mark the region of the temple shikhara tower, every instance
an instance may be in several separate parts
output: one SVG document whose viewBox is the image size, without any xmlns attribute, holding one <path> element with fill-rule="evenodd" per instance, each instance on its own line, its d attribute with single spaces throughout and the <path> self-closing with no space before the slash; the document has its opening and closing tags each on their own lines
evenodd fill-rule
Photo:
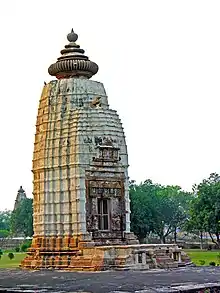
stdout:
<svg viewBox="0 0 220 293">
<path fill-rule="evenodd" d="M 50 267 L 59 269 L 80 270 L 99 270 L 108 267 L 122 267 L 126 265 L 147 265 L 147 254 L 130 231 L 130 207 L 128 181 L 128 157 L 125 137 L 122 124 L 116 111 L 110 108 L 106 92 L 102 83 L 89 79 L 98 72 L 98 65 L 90 60 L 76 42 L 78 37 L 76 33 L 72 30 L 67 37 L 69 43 L 61 51 L 61 55 L 54 64 L 50 65 L 48 71 L 55 79 L 44 86 L 40 100 L 37 118 L 33 162 L 34 190 L 34 234 L 31 248 L 22 264 L 22 268 L 45 268 Z"/>
<path fill-rule="evenodd" d="M 19 190 L 18 190 L 14 206 L 14 210 L 17 208 L 21 201 L 27 198 L 25 190 L 21 187 L 23 186 L 20 186 Z"/>
</svg>

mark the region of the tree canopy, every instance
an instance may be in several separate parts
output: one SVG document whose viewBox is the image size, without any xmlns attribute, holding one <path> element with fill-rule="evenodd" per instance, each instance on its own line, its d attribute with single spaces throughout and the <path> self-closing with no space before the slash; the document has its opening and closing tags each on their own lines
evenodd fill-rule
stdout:
<svg viewBox="0 0 220 293">
<path fill-rule="evenodd" d="M 29 198 L 26 198 L 21 201 L 20 202 L 17 207 L 12 213 L 11 220 L 11 232 L 15 235 L 22 235 L 22 234 L 26 237 L 31 237 L 33 234 L 33 199 Z"/>
<path fill-rule="evenodd" d="M 10 229 L 10 225 L 11 211 L 6 210 L 4 211 L 0 211 L 0 230 L 5 230 L 9 231 Z"/>
<path fill-rule="evenodd" d="M 188 211 L 189 203 L 192 197 L 190 193 L 184 191 L 178 186 L 163 186 L 159 184 L 155 184 L 149 179 L 138 185 L 133 181 L 130 185 L 131 213 L 131 229 L 138 237 L 141 242 L 151 231 L 160 237 L 162 243 L 165 243 L 167 236 L 173 232 L 175 235 L 176 230 L 182 226 L 188 215 Z"/>
<path fill-rule="evenodd" d="M 187 224 L 187 228 L 192 231 L 199 231 L 200 233 L 204 232 L 208 232 L 213 242 L 220 247 L 220 176 L 216 173 L 211 173 L 208 179 L 204 179 L 200 184 L 196 186 L 195 191 L 196 195 L 194 199 L 191 203 L 190 216 L 189 220 Z"/>
</svg>

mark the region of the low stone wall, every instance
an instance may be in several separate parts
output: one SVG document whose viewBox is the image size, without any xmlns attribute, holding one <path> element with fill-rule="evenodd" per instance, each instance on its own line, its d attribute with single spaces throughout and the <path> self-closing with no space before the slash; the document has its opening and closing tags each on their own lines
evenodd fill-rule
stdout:
<svg viewBox="0 0 220 293">
<path fill-rule="evenodd" d="M 180 247 L 184 249 L 200 249 L 201 245 L 201 243 L 197 241 L 184 240 L 178 240 L 176 244 Z M 156 238 L 150 238 L 146 239 L 146 244 L 161 244 L 160 239 Z M 216 244 L 212 243 L 213 242 L 208 242 L 208 243 L 204 241 L 203 245 L 203 249 L 207 249 L 211 248 L 212 249 L 216 249 Z M 167 244 L 174 244 L 173 240 L 171 241 L 168 239 L 166 243 Z"/>
<path fill-rule="evenodd" d="M 0 249 L 5 250 L 10 250 L 15 249 L 15 248 L 20 246 L 25 240 L 26 239 L 21 237 L 19 238 L 0 238 Z"/>
</svg>

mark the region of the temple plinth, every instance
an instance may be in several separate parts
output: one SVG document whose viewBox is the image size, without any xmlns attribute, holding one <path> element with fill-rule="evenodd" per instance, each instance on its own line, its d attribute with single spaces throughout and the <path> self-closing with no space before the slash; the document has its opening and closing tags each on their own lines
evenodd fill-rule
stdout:
<svg viewBox="0 0 220 293">
<path fill-rule="evenodd" d="M 67 37 L 69 43 L 61 52 L 61 56 L 48 69 L 49 74 L 57 78 L 44 86 L 40 100 L 37 118 L 33 161 L 34 191 L 34 233 L 32 246 L 21 266 L 25 268 L 37 269 L 50 267 L 58 269 L 77 270 L 100 270 L 111 267 L 116 268 L 135 265 L 140 265 L 140 255 L 144 255 L 142 267 L 150 267 L 146 259 L 153 259 L 152 247 L 140 246 L 130 229 L 130 207 L 128 181 L 128 158 L 126 142 L 122 124 L 116 111 L 109 107 L 107 94 L 102 83 L 89 79 L 98 72 L 98 65 L 90 60 L 76 42 L 78 37 L 73 30 Z"/>
</svg>

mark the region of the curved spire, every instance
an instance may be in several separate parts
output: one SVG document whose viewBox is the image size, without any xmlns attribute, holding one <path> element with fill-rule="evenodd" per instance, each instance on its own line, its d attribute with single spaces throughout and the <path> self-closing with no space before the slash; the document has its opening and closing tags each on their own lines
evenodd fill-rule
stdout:
<svg viewBox="0 0 220 293">
<path fill-rule="evenodd" d="M 59 79 L 63 78 L 78 77 L 90 78 L 98 72 L 98 66 L 95 62 L 90 61 L 88 57 L 84 55 L 85 51 L 79 47 L 80 46 L 75 43 L 78 39 L 78 35 L 73 30 L 67 35 L 67 39 L 69 42 L 61 52 L 61 57 L 58 58 L 56 63 L 52 64 L 48 69 L 49 75 L 55 76 Z"/>
</svg>

